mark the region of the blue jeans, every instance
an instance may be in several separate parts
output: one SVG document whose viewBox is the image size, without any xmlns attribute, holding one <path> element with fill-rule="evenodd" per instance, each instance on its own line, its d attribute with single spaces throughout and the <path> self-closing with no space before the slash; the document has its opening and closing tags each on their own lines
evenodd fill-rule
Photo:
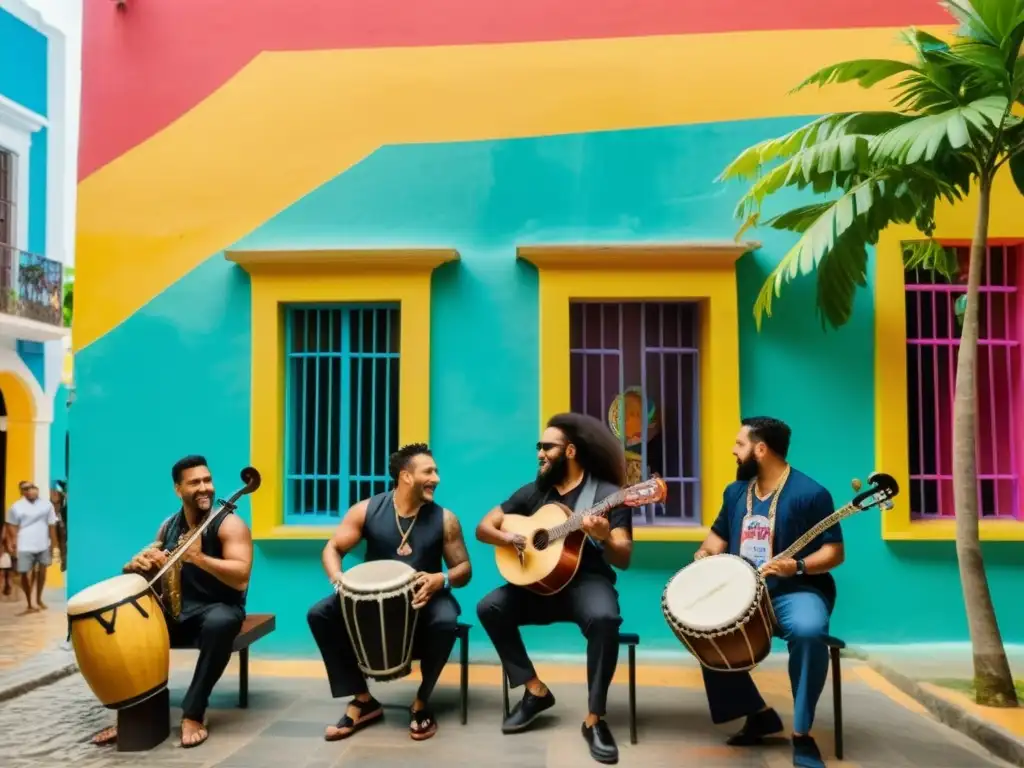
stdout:
<svg viewBox="0 0 1024 768">
<path fill-rule="evenodd" d="M 813 724 L 816 705 L 826 682 L 829 664 L 829 650 L 818 638 L 828 633 L 830 610 L 828 603 L 816 592 L 802 591 L 775 596 L 771 599 L 781 637 L 787 642 L 789 653 L 789 673 L 794 701 L 793 733 L 808 734 Z M 717 672 L 701 667 L 712 720 L 716 725 L 755 713 L 766 706 L 749 672 Z"/>
</svg>

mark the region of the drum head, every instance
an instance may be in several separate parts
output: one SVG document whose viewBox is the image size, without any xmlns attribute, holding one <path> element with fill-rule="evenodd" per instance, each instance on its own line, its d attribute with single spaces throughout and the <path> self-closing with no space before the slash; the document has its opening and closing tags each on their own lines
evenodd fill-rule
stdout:
<svg viewBox="0 0 1024 768">
<path fill-rule="evenodd" d="M 67 601 L 67 615 L 72 616 L 87 613 L 113 605 L 131 597 L 139 595 L 146 591 L 148 582 L 145 578 L 137 574 L 123 574 L 99 582 L 79 592 Z"/>
<path fill-rule="evenodd" d="M 392 590 L 403 586 L 409 582 L 416 572 L 412 567 L 399 561 L 389 560 L 380 560 L 361 563 L 343 572 L 341 582 L 343 588 L 352 592 L 372 592 Z"/>
<path fill-rule="evenodd" d="M 731 626 L 745 614 L 757 596 L 758 577 L 753 568 L 746 560 L 734 555 L 724 554 L 698 560 L 679 571 L 668 583 L 665 594 L 666 608 L 680 624 L 698 631 L 714 631 Z"/>
</svg>

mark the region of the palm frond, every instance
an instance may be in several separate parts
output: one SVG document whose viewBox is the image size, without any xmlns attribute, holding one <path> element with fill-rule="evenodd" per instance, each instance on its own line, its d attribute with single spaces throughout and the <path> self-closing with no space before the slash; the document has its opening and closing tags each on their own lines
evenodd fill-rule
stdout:
<svg viewBox="0 0 1024 768">
<path fill-rule="evenodd" d="M 991 141 L 994 133 L 1003 120 L 1008 102 L 1003 96 L 990 96 L 963 106 L 954 108 L 937 114 L 925 115 L 897 126 L 872 142 L 871 157 L 877 162 L 904 164 L 908 165 L 933 160 L 944 145 L 953 150 L 973 145 L 979 138 Z"/>
<path fill-rule="evenodd" d="M 935 272 L 952 281 L 959 271 L 959 263 L 955 249 L 946 247 L 934 239 L 929 238 L 924 240 L 903 242 L 904 268 L 908 270 L 923 269 Z"/>
<path fill-rule="evenodd" d="M 822 86 L 856 81 L 862 87 L 869 88 L 886 79 L 908 71 L 918 71 L 912 63 L 904 61 L 885 59 L 861 59 L 842 62 L 825 67 L 812 74 L 792 89 L 791 94 L 812 85 Z"/>
</svg>

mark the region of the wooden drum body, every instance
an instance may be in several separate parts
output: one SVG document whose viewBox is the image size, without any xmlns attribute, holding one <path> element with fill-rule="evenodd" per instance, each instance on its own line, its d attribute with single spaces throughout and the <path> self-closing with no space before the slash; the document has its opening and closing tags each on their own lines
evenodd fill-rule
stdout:
<svg viewBox="0 0 1024 768">
<path fill-rule="evenodd" d="M 418 612 L 412 608 L 415 572 L 413 568 L 399 561 L 382 560 L 362 563 L 344 572 L 339 587 L 339 595 L 342 613 L 360 670 L 369 678 L 380 681 L 395 680 L 411 673 L 413 642 Z"/>
<path fill-rule="evenodd" d="M 159 693 L 166 688 L 169 674 L 170 643 L 167 625 L 160 605 L 143 577 L 136 574 L 124 574 L 102 581 L 76 594 L 67 603 L 70 636 L 80 671 L 93 692 L 105 707 L 115 710 L 131 706 Z"/>
<path fill-rule="evenodd" d="M 666 620 L 676 636 L 705 668 L 717 671 L 748 671 L 763 661 L 770 653 L 775 619 L 766 583 L 760 574 L 746 559 L 730 554 L 722 554 L 695 561 L 677 572 L 667 584 L 662 597 L 662 609 Z"/>
</svg>

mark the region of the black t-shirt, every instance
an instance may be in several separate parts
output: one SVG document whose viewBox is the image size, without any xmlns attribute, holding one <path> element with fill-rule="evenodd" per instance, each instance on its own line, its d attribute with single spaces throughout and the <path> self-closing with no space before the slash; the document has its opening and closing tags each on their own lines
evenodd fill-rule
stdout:
<svg viewBox="0 0 1024 768">
<path fill-rule="evenodd" d="M 550 489 L 546 494 L 539 489 L 535 482 L 528 483 L 517 490 L 504 502 L 500 505 L 503 513 L 531 516 L 541 507 L 548 503 L 560 502 L 573 511 L 585 483 L 585 479 L 562 497 L 555 488 Z M 579 571 L 603 576 L 614 584 L 616 580 L 616 575 L 597 543 L 588 537 L 585 541 Z M 625 528 L 632 539 L 632 511 L 627 506 L 617 506 L 607 513 L 611 529 Z M 599 480 L 594 501 L 595 505 L 604 499 L 620 490 L 616 485 Z"/>
</svg>

